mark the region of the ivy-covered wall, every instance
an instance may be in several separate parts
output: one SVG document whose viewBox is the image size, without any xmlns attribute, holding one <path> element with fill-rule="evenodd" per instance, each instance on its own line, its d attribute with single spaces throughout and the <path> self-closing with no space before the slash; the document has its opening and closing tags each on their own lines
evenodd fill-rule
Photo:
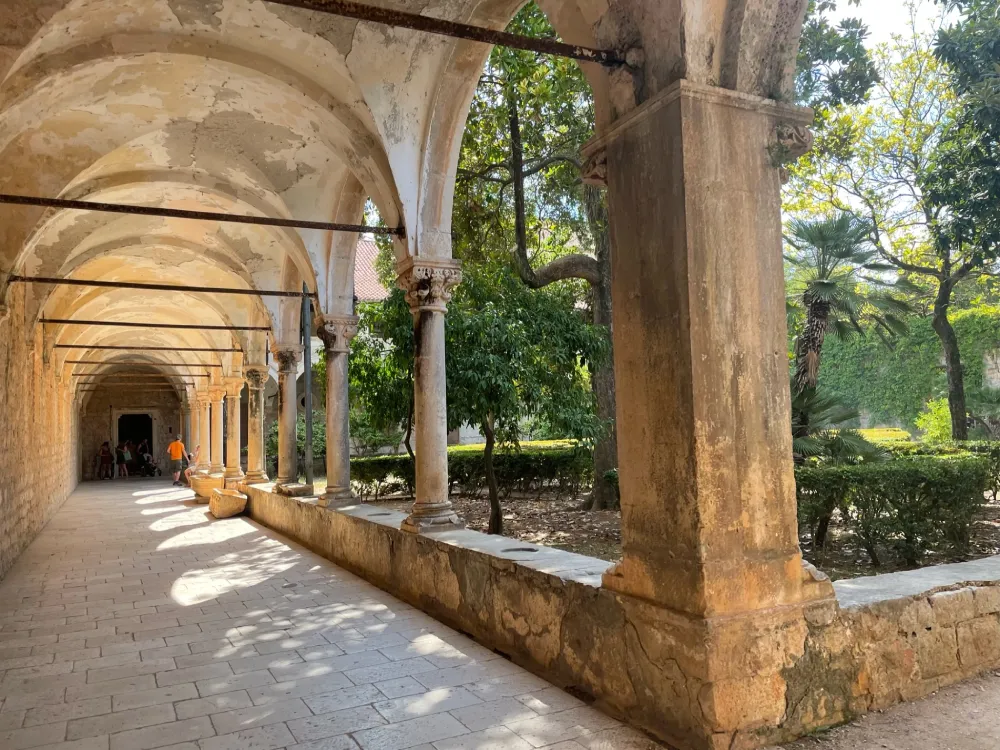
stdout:
<svg viewBox="0 0 1000 750">
<path fill-rule="evenodd" d="M 857 336 L 844 341 L 829 336 L 824 345 L 819 384 L 869 417 L 870 425 L 898 425 L 913 429 L 914 421 L 928 400 L 946 396 L 946 382 L 940 343 L 931 326 L 929 317 L 911 319 L 909 334 L 895 341 L 891 350 L 875 335 Z M 988 353 L 1000 350 L 1000 307 L 984 307 L 953 312 L 951 319 L 959 339 L 965 374 L 966 389 L 971 397 L 984 386 L 984 357 Z"/>
</svg>

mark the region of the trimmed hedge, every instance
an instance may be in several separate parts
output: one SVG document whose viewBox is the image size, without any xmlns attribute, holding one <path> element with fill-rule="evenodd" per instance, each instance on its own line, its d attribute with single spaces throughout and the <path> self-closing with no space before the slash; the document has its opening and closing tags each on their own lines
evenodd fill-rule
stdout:
<svg viewBox="0 0 1000 750">
<path fill-rule="evenodd" d="M 511 492 L 540 494 L 545 491 L 555 491 L 557 496 L 573 496 L 593 482 L 593 457 L 590 448 L 566 441 L 523 442 L 518 450 L 494 454 L 494 467 L 502 497 L 510 496 Z M 360 498 L 378 500 L 383 494 L 405 491 L 412 494 L 415 479 L 413 462 L 408 455 L 394 455 L 351 459 L 352 481 Z M 448 451 L 450 488 L 466 494 L 478 495 L 486 491 L 483 445 L 451 446 Z"/>
<path fill-rule="evenodd" d="M 916 565 L 929 549 L 945 544 L 961 555 L 968 548 L 971 525 L 976 511 L 983 503 L 990 472 L 990 462 L 987 458 L 966 453 L 953 456 L 913 456 L 882 463 L 842 466 L 803 466 L 796 469 L 800 523 L 814 531 L 821 520 L 837 509 L 875 566 L 881 565 L 881 549 L 890 548 L 908 565 Z"/>
</svg>

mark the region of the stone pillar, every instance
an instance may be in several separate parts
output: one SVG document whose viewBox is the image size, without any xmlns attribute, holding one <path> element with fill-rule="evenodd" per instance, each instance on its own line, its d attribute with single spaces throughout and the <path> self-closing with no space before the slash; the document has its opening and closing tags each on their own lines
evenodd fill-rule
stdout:
<svg viewBox="0 0 1000 750">
<path fill-rule="evenodd" d="M 297 419 L 297 392 L 296 387 L 297 367 L 302 351 L 301 346 L 281 347 L 274 352 L 278 367 L 278 476 L 276 480 L 277 488 L 298 484 L 297 447 L 296 429 Z"/>
<path fill-rule="evenodd" d="M 248 484 L 253 483 L 264 483 L 269 480 L 266 470 L 266 457 L 264 427 L 264 414 L 265 390 L 268 379 L 268 369 L 261 367 L 246 368 L 246 381 L 248 389 L 248 451 L 247 472 L 244 482 Z"/>
<path fill-rule="evenodd" d="M 201 391 L 197 396 L 199 424 L 199 437 L 201 450 L 197 467 L 197 471 L 201 473 L 208 473 L 211 467 L 212 453 L 210 436 L 211 432 L 211 400 L 208 391 Z"/>
<path fill-rule="evenodd" d="M 400 265 L 398 283 L 404 291 L 414 317 L 415 356 L 414 369 L 414 421 L 416 465 L 416 498 L 411 514 L 402 525 L 403 530 L 417 533 L 460 526 L 461 522 L 448 499 L 448 476 L 445 341 L 445 313 L 453 289 L 461 280 L 460 266 L 456 261 L 410 258 Z"/>
<path fill-rule="evenodd" d="M 244 382 L 242 377 L 234 377 L 226 380 L 226 453 L 225 480 L 227 488 L 234 488 L 243 481 L 244 475 L 241 466 L 241 416 L 240 401 Z"/>
<path fill-rule="evenodd" d="M 780 200 L 780 163 L 810 139 L 803 131 L 812 113 L 758 98 L 681 81 L 620 119 L 585 150 L 587 180 L 607 177 L 613 252 L 614 347 L 622 509 L 623 560 L 604 575 L 604 587 L 620 595 L 631 638 L 654 663 L 643 668 L 661 697 L 634 710 L 636 720 L 681 745 L 702 748 L 756 747 L 786 713 L 786 669 L 802 655 L 806 607 L 835 608 L 831 584 L 802 561 L 798 544 L 795 489 L 792 459 Z"/>
<path fill-rule="evenodd" d="M 188 406 L 189 414 L 188 422 L 189 426 L 189 434 L 186 436 L 185 445 L 189 453 L 194 453 L 195 449 L 200 444 L 200 406 L 196 395 L 193 404 L 189 402 Z"/>
<path fill-rule="evenodd" d="M 192 449 L 191 440 L 192 427 L 191 410 L 189 403 L 185 400 L 182 406 L 181 413 L 181 427 L 182 441 L 189 452 Z"/>
<path fill-rule="evenodd" d="M 320 500 L 320 504 L 330 507 L 354 503 L 350 479 L 350 415 L 348 365 L 350 340 L 357 334 L 358 319 L 354 317 L 325 316 L 319 321 L 318 334 L 325 344 L 326 374 L 326 464 L 327 486 L 325 494 Z"/>
<path fill-rule="evenodd" d="M 211 463 L 209 471 L 213 474 L 222 474 L 224 470 L 223 461 L 223 404 L 226 393 L 225 389 L 221 387 L 215 387 L 209 390 L 211 406 Z"/>
</svg>

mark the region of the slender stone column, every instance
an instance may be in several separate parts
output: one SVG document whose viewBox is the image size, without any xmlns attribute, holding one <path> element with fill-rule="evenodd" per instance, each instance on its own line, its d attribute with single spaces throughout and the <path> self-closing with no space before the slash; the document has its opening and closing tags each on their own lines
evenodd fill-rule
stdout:
<svg viewBox="0 0 1000 750">
<path fill-rule="evenodd" d="M 268 372 L 266 368 L 251 367 L 246 369 L 246 381 L 248 389 L 248 453 L 247 472 L 244 482 L 248 484 L 253 483 L 265 483 L 269 480 L 266 470 L 266 458 L 264 428 L 264 412 L 265 390 L 268 379 Z"/>
<path fill-rule="evenodd" d="M 224 469 L 223 462 L 223 404 L 226 393 L 225 389 L 221 387 L 216 387 L 209 390 L 211 405 L 211 457 L 210 474 L 222 474 Z"/>
<path fill-rule="evenodd" d="M 297 394 L 296 387 L 297 365 L 302 352 L 301 345 L 276 349 L 274 353 L 279 368 L 278 389 L 278 476 L 276 482 L 277 487 L 298 484 L 297 447 L 296 427 L 297 421 Z"/>
<path fill-rule="evenodd" d="M 186 399 L 182 406 L 181 413 L 181 427 L 182 441 L 189 452 L 192 449 L 191 440 L 192 429 L 191 408 Z"/>
<path fill-rule="evenodd" d="M 326 372 L 326 462 L 327 488 L 319 503 L 328 507 L 354 503 L 350 477 L 350 411 L 348 381 L 349 342 L 357 333 L 359 320 L 355 317 L 324 316 L 319 323 L 318 334 L 325 344 Z"/>
<path fill-rule="evenodd" d="M 448 478 L 445 346 L 445 312 L 454 287 L 461 281 L 460 265 L 452 260 L 429 260 L 409 258 L 398 269 L 398 283 L 404 291 L 414 317 L 415 354 L 414 369 L 414 424 L 416 439 L 416 498 L 411 514 L 402 525 L 403 530 L 417 533 L 460 526 L 461 522 L 448 498 L 449 483 Z"/>
<path fill-rule="evenodd" d="M 185 445 L 189 453 L 194 453 L 195 449 L 200 443 L 200 405 L 197 399 L 197 393 L 192 406 L 189 402 L 189 433 L 186 438 Z"/>
<path fill-rule="evenodd" d="M 235 377 L 226 380 L 226 456 L 225 477 L 226 487 L 234 486 L 243 481 L 244 474 L 241 467 L 241 449 L 240 445 L 241 429 L 241 416 L 240 401 L 244 382 L 242 377 Z"/>
<path fill-rule="evenodd" d="M 208 391 L 200 391 L 197 396 L 199 423 L 199 437 L 201 449 L 197 469 L 198 473 L 206 473 L 210 471 L 212 459 L 211 434 L 211 400 Z"/>
</svg>

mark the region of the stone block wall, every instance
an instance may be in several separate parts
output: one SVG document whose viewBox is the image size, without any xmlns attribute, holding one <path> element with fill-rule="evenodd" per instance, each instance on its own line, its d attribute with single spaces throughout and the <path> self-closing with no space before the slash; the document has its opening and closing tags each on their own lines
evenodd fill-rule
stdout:
<svg viewBox="0 0 1000 750">
<path fill-rule="evenodd" d="M 80 429 L 82 458 L 81 477 L 86 480 L 96 479 L 95 459 L 102 443 L 115 439 L 114 410 L 125 410 L 138 413 L 149 413 L 153 418 L 154 439 L 151 448 L 154 458 L 161 467 L 166 468 L 166 447 L 181 430 L 181 402 L 175 393 L 162 391 L 118 390 L 108 387 L 90 394 L 83 403 Z M 187 447 L 193 452 L 195 445 Z"/>
<path fill-rule="evenodd" d="M 698 621 L 600 587 L 600 576 L 565 570 L 555 550 L 545 564 L 512 559 L 524 543 L 464 531 L 430 536 L 408 534 L 398 530 L 402 515 L 363 505 L 332 512 L 307 501 L 274 495 L 264 486 L 246 488 L 251 518 L 297 541 L 575 694 L 592 697 L 598 707 L 675 745 L 708 750 L 746 750 L 786 741 L 929 692 L 1000 665 L 1000 585 L 991 582 L 965 585 L 846 609 L 831 600 L 801 609 L 775 608 L 747 618 Z"/>
<path fill-rule="evenodd" d="M 24 287 L 16 284 L 8 293 L 8 310 L 0 325 L 0 577 L 4 576 L 19 555 L 31 542 L 76 486 L 78 471 L 78 421 L 64 385 L 57 380 L 55 370 L 45 353 L 42 326 L 36 326 L 33 331 L 25 330 Z"/>
</svg>

